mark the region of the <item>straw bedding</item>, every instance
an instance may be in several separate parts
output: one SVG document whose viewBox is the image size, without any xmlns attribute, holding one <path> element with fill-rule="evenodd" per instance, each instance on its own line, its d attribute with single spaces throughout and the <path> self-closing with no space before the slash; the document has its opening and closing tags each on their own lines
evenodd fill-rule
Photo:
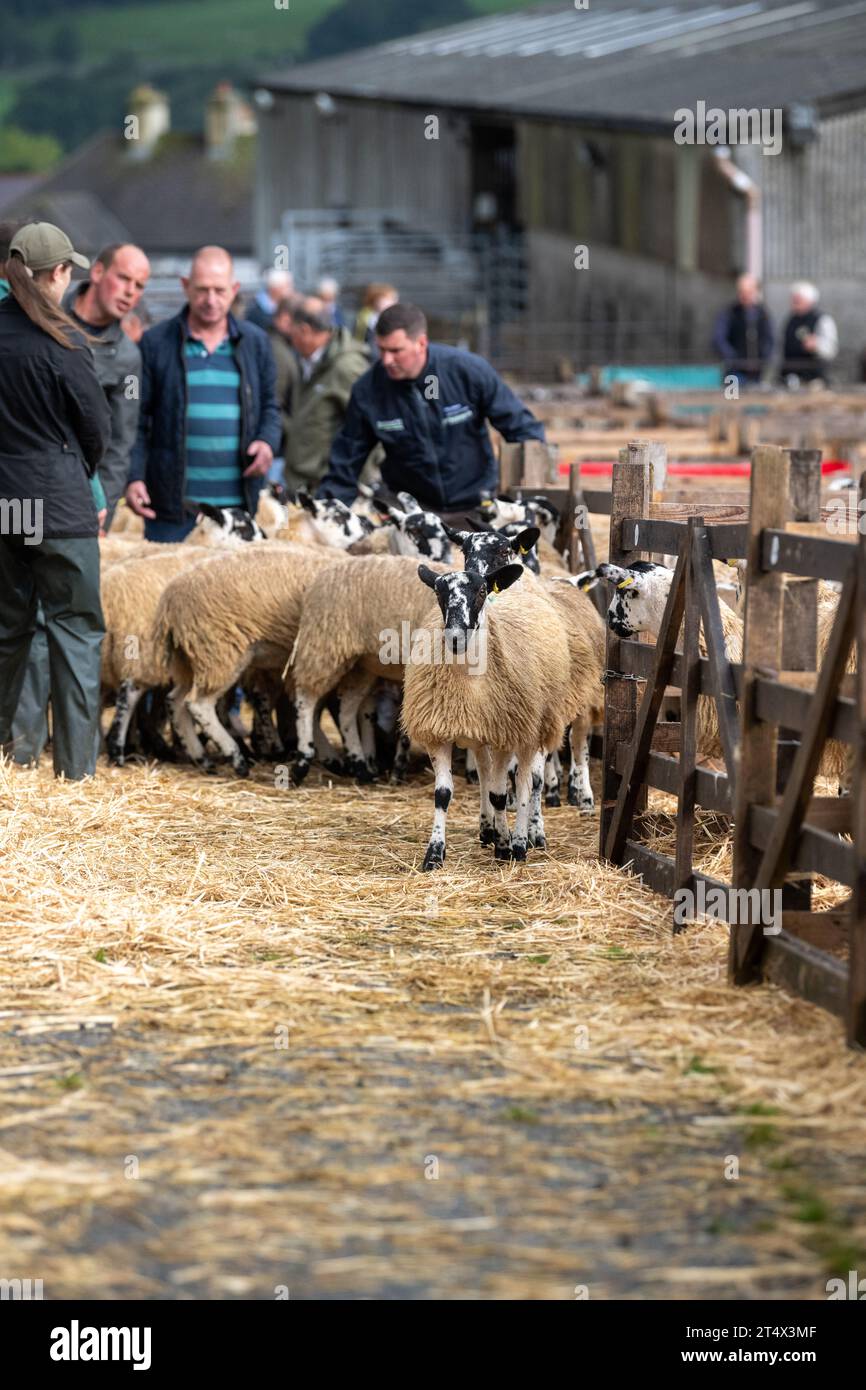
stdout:
<svg viewBox="0 0 866 1390">
<path fill-rule="evenodd" d="M 56 784 L 47 770 L 0 769 L 0 1189 L 0 1273 L 43 1278 L 46 1297 L 245 1298 L 303 1297 L 540 1298 L 670 1298 L 824 1298 L 829 1275 L 864 1266 L 866 1211 L 862 1179 L 866 1077 L 862 1058 L 843 1048 L 838 1021 L 770 987 L 734 992 L 724 983 L 725 930 L 709 923 L 672 938 L 669 904 L 594 859 L 597 822 L 564 809 L 546 813 L 551 851 L 522 866 L 499 866 L 475 843 L 476 793 L 456 785 L 446 869 L 434 876 L 417 873 L 433 810 L 429 773 L 398 789 L 311 778 L 304 790 L 284 790 L 263 767 L 244 785 L 178 768 L 107 768 L 89 785 Z"/>
</svg>

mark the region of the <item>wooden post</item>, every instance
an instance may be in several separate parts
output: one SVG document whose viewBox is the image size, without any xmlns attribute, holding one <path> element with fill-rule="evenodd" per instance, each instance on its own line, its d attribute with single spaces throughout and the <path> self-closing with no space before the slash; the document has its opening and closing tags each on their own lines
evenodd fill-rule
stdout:
<svg viewBox="0 0 866 1390">
<path fill-rule="evenodd" d="M 512 488 L 531 489 L 544 488 L 558 484 L 558 446 L 537 440 L 531 440 L 509 443 L 503 440 L 500 447 L 500 491 L 505 492 Z"/>
<path fill-rule="evenodd" d="M 866 1048 L 866 538 L 858 527 L 857 556 L 858 588 L 855 623 L 857 662 L 855 692 L 858 734 L 852 758 L 853 834 L 857 863 L 856 879 L 851 897 L 846 1031 L 849 1044 Z M 860 478 L 860 500 L 866 495 L 866 472 Z"/>
<path fill-rule="evenodd" d="M 600 815 L 599 856 L 603 858 L 617 797 L 616 751 L 621 744 L 630 744 L 634 738 L 637 718 L 637 682 L 612 674 L 620 669 L 620 641 L 611 630 L 606 631 L 606 662 L 607 681 L 605 690 L 601 804 Z M 619 462 L 613 466 L 609 552 L 611 563 L 626 565 L 634 558 L 634 551 L 624 549 L 622 542 L 622 522 L 627 517 L 647 517 L 652 493 L 652 469 L 648 446 L 637 441 L 620 451 Z"/>
<path fill-rule="evenodd" d="M 685 607 L 681 697 L 681 724 L 679 758 L 679 779 L 676 833 L 676 865 L 675 890 L 694 890 L 693 865 L 694 815 L 696 796 L 696 762 L 697 704 L 700 691 L 700 650 L 699 646 L 700 612 L 693 567 L 695 528 L 703 525 L 703 518 L 695 518 L 688 521 L 687 555 L 688 559 L 685 580 Z M 674 932 L 681 930 L 675 919 Z M 693 920 L 693 912 L 689 912 L 687 920 Z"/>
<path fill-rule="evenodd" d="M 521 444 L 511 444 L 503 440 L 500 445 L 499 456 L 500 474 L 499 493 L 505 493 L 520 485 L 522 466 Z"/>
<path fill-rule="evenodd" d="M 815 671 L 817 662 L 817 580 L 799 580 L 785 589 L 782 666 L 785 671 Z M 821 516 L 821 450 L 790 450 L 789 520 L 793 522 L 818 522 Z M 792 768 L 800 736 L 796 731 L 780 727 L 777 748 L 777 792 L 782 793 Z M 803 911 L 810 909 L 812 880 L 807 876 L 786 881 L 782 889 L 783 909 Z"/>
<path fill-rule="evenodd" d="M 787 514 L 790 464 L 788 452 L 776 446 L 760 446 L 753 452 L 750 497 L 750 514 L 746 582 L 741 713 L 740 759 L 734 806 L 733 881 L 735 888 L 751 888 L 759 868 L 762 853 L 750 844 L 749 817 L 752 805 L 769 806 L 774 804 L 776 783 L 775 751 L 776 733 L 774 726 L 756 719 L 754 708 L 757 668 L 778 672 L 781 666 L 782 644 L 783 596 L 782 574 L 761 570 L 761 536 L 764 529 L 784 529 Z M 746 984 L 760 976 L 760 926 L 756 929 L 731 924 L 729 944 L 729 973 L 732 984 Z"/>
<path fill-rule="evenodd" d="M 659 713 L 674 662 L 676 645 L 683 618 L 685 594 L 685 577 L 689 560 L 685 536 L 678 557 L 664 615 L 660 626 L 652 671 L 647 681 L 624 769 L 604 851 L 605 857 L 614 864 L 622 864 L 625 845 L 632 827 L 633 818 L 644 793 L 647 766 Z"/>
</svg>

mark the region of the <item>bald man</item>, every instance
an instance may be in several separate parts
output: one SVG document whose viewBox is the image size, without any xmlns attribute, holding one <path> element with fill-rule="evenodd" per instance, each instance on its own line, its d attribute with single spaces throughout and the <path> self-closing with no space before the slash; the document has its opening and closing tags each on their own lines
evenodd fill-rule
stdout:
<svg viewBox="0 0 866 1390">
<path fill-rule="evenodd" d="M 138 391 L 131 389 L 130 383 L 138 383 L 141 369 L 140 350 L 123 331 L 122 322 L 125 315 L 137 307 L 150 275 L 148 256 L 138 247 L 130 244 L 114 244 L 104 248 L 92 264 L 89 279 L 72 285 L 64 299 L 64 307 L 89 335 L 98 378 L 107 398 L 111 414 L 111 435 L 108 447 L 98 468 L 98 475 L 105 494 L 107 510 L 105 525 L 107 530 L 127 483 L 131 451 L 136 437 L 139 409 Z"/>
<path fill-rule="evenodd" d="M 239 290 L 230 255 L 220 247 L 203 247 L 195 254 L 188 276 L 180 279 L 188 305 L 179 314 L 156 325 L 142 336 L 141 406 L 137 439 L 133 450 L 126 497 L 131 508 L 145 519 L 145 537 L 158 543 L 183 540 L 194 525 L 201 504 L 244 508 L 254 515 L 262 483 L 280 443 L 281 421 L 276 397 L 274 361 L 266 333 L 251 323 L 235 319 L 229 309 Z"/>
</svg>

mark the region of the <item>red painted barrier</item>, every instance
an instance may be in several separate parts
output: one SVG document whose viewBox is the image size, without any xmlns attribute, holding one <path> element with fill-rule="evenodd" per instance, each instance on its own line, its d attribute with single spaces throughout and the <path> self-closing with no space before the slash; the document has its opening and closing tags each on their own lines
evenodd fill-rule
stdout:
<svg viewBox="0 0 866 1390">
<path fill-rule="evenodd" d="M 747 461 L 727 464 L 703 463 L 673 463 L 668 465 L 667 472 L 668 476 L 704 477 L 749 477 L 751 472 L 751 463 Z M 613 462 L 580 462 L 581 475 L 590 476 L 601 476 L 608 475 L 612 472 Z M 832 474 L 842 471 L 849 472 L 850 466 L 845 460 L 825 460 L 821 464 L 822 474 Z M 569 463 L 560 463 L 559 472 L 567 476 L 569 471 Z"/>
</svg>

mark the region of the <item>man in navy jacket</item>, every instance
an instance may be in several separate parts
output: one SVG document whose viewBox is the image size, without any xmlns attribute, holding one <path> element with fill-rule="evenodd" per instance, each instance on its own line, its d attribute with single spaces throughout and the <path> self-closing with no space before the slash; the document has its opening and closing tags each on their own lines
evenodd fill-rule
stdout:
<svg viewBox="0 0 866 1390">
<path fill-rule="evenodd" d="M 144 517 L 146 538 L 166 542 L 182 540 L 194 525 L 198 502 L 210 501 L 217 505 L 242 505 L 254 515 L 265 475 L 279 446 L 282 426 L 275 391 L 275 367 L 267 336 L 259 327 L 235 319 L 228 311 L 238 289 L 229 255 L 220 247 L 205 247 L 195 254 L 189 276 L 181 280 L 189 304 L 180 314 L 151 328 L 141 339 L 142 364 L 138 437 L 132 451 L 126 498 L 133 511 Z"/>
<path fill-rule="evenodd" d="M 328 470 L 320 485 L 319 496 L 329 492 L 348 503 L 356 496 L 358 476 L 377 442 L 385 448 L 382 479 L 390 491 L 408 490 L 422 506 L 441 512 L 456 512 L 477 506 L 483 490 L 496 491 L 500 479 L 487 428 L 488 419 L 507 441 L 544 440 L 544 428 L 483 359 L 471 353 L 428 342 L 426 317 L 416 306 L 399 302 L 383 312 L 375 328 L 380 359 L 354 384 L 344 425 L 332 444 Z"/>
</svg>

